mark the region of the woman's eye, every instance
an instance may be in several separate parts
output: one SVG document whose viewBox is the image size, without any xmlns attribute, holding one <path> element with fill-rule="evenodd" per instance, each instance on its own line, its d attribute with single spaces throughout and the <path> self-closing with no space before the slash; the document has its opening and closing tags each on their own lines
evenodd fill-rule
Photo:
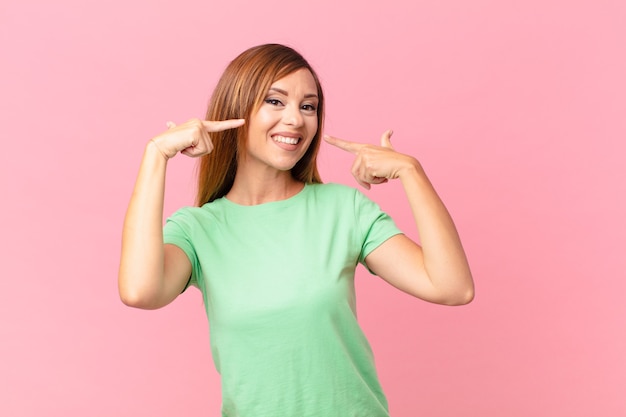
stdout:
<svg viewBox="0 0 626 417">
<path fill-rule="evenodd" d="M 316 107 L 314 105 L 310 104 L 306 104 L 302 106 L 302 109 L 306 111 L 315 111 L 316 109 Z"/>
<path fill-rule="evenodd" d="M 280 100 L 276 99 L 268 98 L 269 99 L 265 99 L 265 103 L 275 106 L 283 105 L 282 104 L 282 102 Z"/>
</svg>

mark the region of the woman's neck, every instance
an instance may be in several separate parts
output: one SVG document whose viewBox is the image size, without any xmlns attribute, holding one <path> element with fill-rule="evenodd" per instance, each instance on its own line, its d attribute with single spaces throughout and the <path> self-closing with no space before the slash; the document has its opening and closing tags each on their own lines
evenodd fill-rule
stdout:
<svg viewBox="0 0 626 417">
<path fill-rule="evenodd" d="M 305 184 L 293 178 L 290 171 L 257 172 L 253 173 L 238 169 L 233 185 L 228 193 L 226 194 L 226 198 L 232 202 L 242 205 L 256 205 L 276 201 L 285 200 L 299 193 Z"/>
</svg>

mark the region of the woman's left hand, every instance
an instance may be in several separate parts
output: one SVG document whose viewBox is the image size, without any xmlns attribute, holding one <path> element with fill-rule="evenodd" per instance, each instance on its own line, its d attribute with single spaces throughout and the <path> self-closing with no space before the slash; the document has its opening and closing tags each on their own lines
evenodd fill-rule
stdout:
<svg viewBox="0 0 626 417">
<path fill-rule="evenodd" d="M 358 183 L 366 189 L 370 189 L 371 184 L 379 184 L 384 183 L 391 179 L 399 178 L 404 170 L 408 168 L 419 168 L 419 163 L 415 158 L 395 151 L 391 145 L 390 138 L 393 132 L 389 130 L 383 133 L 380 146 L 347 141 L 324 134 L 324 139 L 330 144 L 350 153 L 354 154 L 356 158 L 352 166 L 352 173 Z"/>
</svg>

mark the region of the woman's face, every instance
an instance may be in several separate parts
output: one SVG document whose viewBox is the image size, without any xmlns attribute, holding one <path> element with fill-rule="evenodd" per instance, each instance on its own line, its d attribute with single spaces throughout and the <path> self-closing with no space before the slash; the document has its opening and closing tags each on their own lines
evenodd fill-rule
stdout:
<svg viewBox="0 0 626 417">
<path fill-rule="evenodd" d="M 252 114 L 248 123 L 248 137 L 246 158 L 241 162 L 251 167 L 255 166 L 264 169 L 271 169 L 279 171 L 287 171 L 292 169 L 305 153 L 317 131 L 317 108 L 319 100 L 317 93 L 317 86 L 313 77 L 308 69 L 300 69 L 274 82 L 267 93 L 265 98 L 258 111 Z"/>
</svg>

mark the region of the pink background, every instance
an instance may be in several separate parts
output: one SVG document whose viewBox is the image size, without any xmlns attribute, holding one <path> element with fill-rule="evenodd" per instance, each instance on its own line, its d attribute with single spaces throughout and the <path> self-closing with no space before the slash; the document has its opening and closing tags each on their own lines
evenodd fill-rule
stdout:
<svg viewBox="0 0 626 417">
<path fill-rule="evenodd" d="M 0 136 L 0 183 L 2 231 L 0 297 L 0 416 L 216 416 L 220 406 L 219 380 L 210 358 L 208 332 L 199 291 L 190 291 L 169 307 L 153 313 L 131 309 L 119 303 L 116 282 L 122 220 L 145 143 L 170 121 L 202 116 L 210 92 L 227 62 L 249 46 L 267 42 L 283 42 L 298 48 L 319 71 L 328 97 L 327 132 L 347 139 L 376 142 L 384 129 L 393 128 L 396 149 L 418 156 L 453 214 L 468 253 L 477 285 L 477 297 L 470 306 L 451 308 L 427 304 L 396 291 L 359 269 L 359 317 L 372 343 L 393 416 L 626 416 L 626 283 L 625 228 L 626 50 L 626 3 L 620 0 L 554 1 L 447 0 L 433 1 L 390 0 L 370 5 L 355 1 L 166 1 L 2 0 L 0 7 Z M 166 213 L 192 203 L 194 162 L 178 156 L 169 169 Z M 416 235 L 398 183 L 376 188 L 369 194 L 391 213 L 410 236 Z M 349 174 L 350 156 L 325 146 L 320 161 L 324 180 L 356 185 Z"/>
</svg>

